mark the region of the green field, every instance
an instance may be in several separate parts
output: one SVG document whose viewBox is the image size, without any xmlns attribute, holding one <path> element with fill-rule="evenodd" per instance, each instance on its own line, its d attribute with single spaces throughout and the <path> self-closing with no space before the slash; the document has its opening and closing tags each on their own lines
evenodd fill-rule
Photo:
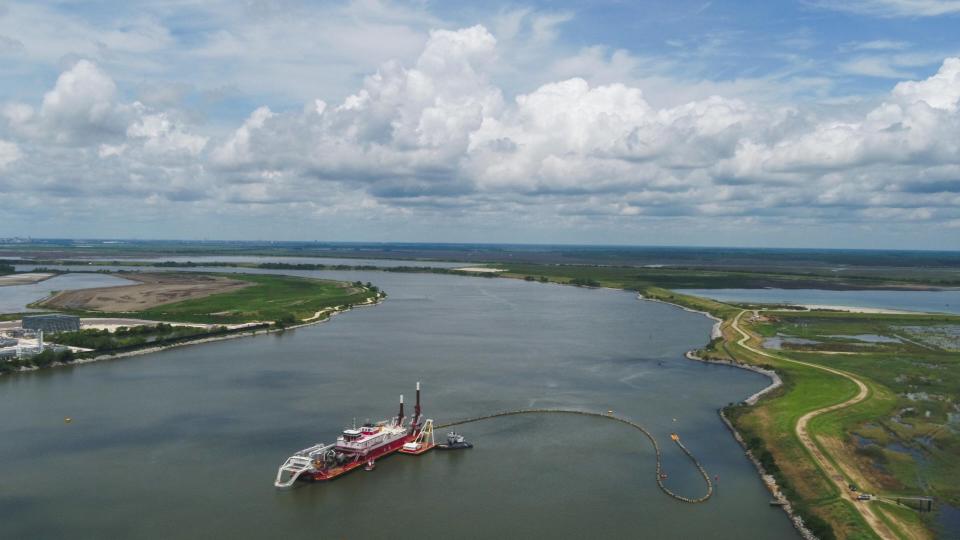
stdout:
<svg viewBox="0 0 960 540">
<path fill-rule="evenodd" d="M 857 461 L 877 482 L 878 488 L 891 493 L 933 495 L 954 505 L 960 504 L 960 401 L 960 354 L 960 317 L 924 316 L 780 313 L 777 320 L 756 327 L 760 334 L 780 333 L 785 336 L 797 336 L 818 343 L 795 346 L 784 354 L 795 359 L 832 366 L 860 376 L 877 386 L 877 397 L 851 409 L 848 419 L 839 414 L 827 416 L 818 429 L 837 437 L 846 437 L 850 447 L 855 448 Z M 863 341 L 850 336 L 884 337 L 882 342 Z"/>
<path fill-rule="evenodd" d="M 868 384 L 870 395 L 864 402 L 814 418 L 808 428 L 849 482 L 865 492 L 890 498 L 927 495 L 950 505 L 960 504 L 960 435 L 960 405 L 956 400 L 960 390 L 960 317 L 940 315 L 889 315 L 783 311 L 766 314 L 770 319 L 750 325 L 751 332 L 759 338 L 779 338 L 781 349 L 774 351 L 778 356 L 844 370 Z M 774 468 L 803 509 L 827 521 L 838 538 L 874 538 L 809 458 L 791 429 L 803 413 L 851 398 L 855 389 L 850 381 L 818 370 L 756 355 L 731 343 L 721 349 L 742 361 L 772 365 L 785 377 L 786 389 L 752 407 L 738 406 L 727 411 L 738 430 L 774 463 Z M 911 533 L 924 537 L 935 532 L 934 517 L 891 503 L 872 503 L 889 527 L 906 537 Z"/>
<path fill-rule="evenodd" d="M 252 282 L 252 286 L 233 291 L 158 306 L 135 312 L 112 313 L 75 310 L 68 312 L 83 316 L 134 318 L 163 321 L 214 324 L 232 324 L 254 322 L 275 322 L 285 326 L 313 317 L 319 312 L 342 306 L 349 306 L 366 303 L 376 298 L 380 294 L 377 288 L 369 284 L 351 283 L 281 275 L 235 274 L 221 274 L 232 279 Z"/>
<path fill-rule="evenodd" d="M 377 292 L 372 288 L 339 282 L 289 276 L 242 274 L 229 274 L 230 278 L 253 282 L 253 286 L 230 292 L 156 307 L 140 312 L 137 317 L 160 320 L 210 323 L 214 324 L 262 321 L 284 321 L 291 323 L 312 317 L 318 312 L 333 307 L 365 303 L 376 296 Z"/>
</svg>

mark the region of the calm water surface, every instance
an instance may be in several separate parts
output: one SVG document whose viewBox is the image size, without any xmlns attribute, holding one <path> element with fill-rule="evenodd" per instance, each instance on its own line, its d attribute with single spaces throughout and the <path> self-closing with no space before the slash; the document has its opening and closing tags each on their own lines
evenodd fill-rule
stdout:
<svg viewBox="0 0 960 540">
<path fill-rule="evenodd" d="M 765 387 L 767 379 L 751 372 L 687 361 L 682 353 L 708 339 L 711 321 L 666 305 L 636 301 L 634 294 L 498 279 L 354 272 L 309 272 L 301 274 L 375 282 L 391 295 L 383 305 L 353 310 L 327 323 L 290 332 L 173 349 L 156 354 L 0 378 L 0 538 L 211 538 L 433 538 L 454 535 L 458 538 L 796 538 L 783 512 L 766 505 L 769 498 L 754 470 L 717 417 L 716 409 Z M 416 380 L 424 381 L 426 415 L 441 421 L 499 410 L 534 406 L 616 411 L 649 427 L 663 441 L 668 484 L 678 492 L 699 496 L 704 488 L 695 470 L 666 439 L 676 430 L 719 482 L 715 496 L 706 504 L 687 505 L 664 496 L 654 485 L 652 449 L 641 435 L 615 423 L 576 417 L 519 417 L 465 426 L 461 429 L 476 446 L 471 451 L 389 457 L 372 472 L 357 471 L 335 481 L 280 492 L 271 485 L 278 466 L 293 451 L 330 438 L 351 421 L 394 415 L 398 393 L 410 397 Z"/>
<path fill-rule="evenodd" d="M 960 314 L 960 290 L 955 289 L 938 291 L 904 291 L 872 290 L 842 291 L 807 289 L 685 289 L 678 292 L 730 302 L 825 305 L 843 306 Z"/>
</svg>

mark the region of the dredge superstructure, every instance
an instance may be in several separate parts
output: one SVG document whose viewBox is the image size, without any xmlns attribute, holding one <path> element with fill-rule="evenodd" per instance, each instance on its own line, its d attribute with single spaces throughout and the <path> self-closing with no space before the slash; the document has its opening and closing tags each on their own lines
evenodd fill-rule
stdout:
<svg viewBox="0 0 960 540">
<path fill-rule="evenodd" d="M 277 488 L 291 487 L 298 480 L 324 481 L 333 479 L 364 465 L 371 471 L 376 460 L 396 452 L 417 455 L 427 452 L 435 446 L 433 434 L 433 419 L 422 419 L 420 395 L 420 382 L 416 386 L 416 401 L 413 418 L 405 425 L 403 394 L 400 398 L 399 412 L 396 417 L 377 422 L 365 422 L 362 426 L 345 429 L 333 444 L 319 443 L 297 452 L 288 458 L 278 471 L 275 482 Z"/>
</svg>

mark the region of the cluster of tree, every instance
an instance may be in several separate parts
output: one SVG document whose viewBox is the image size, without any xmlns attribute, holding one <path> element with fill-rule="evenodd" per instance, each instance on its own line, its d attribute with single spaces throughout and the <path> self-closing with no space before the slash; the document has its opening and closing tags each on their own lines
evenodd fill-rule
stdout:
<svg viewBox="0 0 960 540">
<path fill-rule="evenodd" d="M 573 278 L 570 282 L 570 284 L 583 287 L 600 287 L 601 283 L 591 278 L 582 277 Z"/>
<path fill-rule="evenodd" d="M 371 290 L 372 292 L 379 293 L 380 291 L 379 287 L 375 286 L 370 282 L 363 283 L 363 282 L 359 280 L 352 283 L 353 286 L 359 288 L 365 288 Z"/>
<path fill-rule="evenodd" d="M 284 328 L 291 325 L 295 324 L 300 321 L 291 313 L 287 313 L 278 318 L 274 322 L 274 326 L 280 328 Z"/>
<path fill-rule="evenodd" d="M 524 278 L 525 281 L 534 282 L 534 281 L 538 281 L 542 283 L 546 283 L 550 281 L 549 280 L 546 276 L 540 276 L 538 277 L 530 275 L 526 275 Z"/>
<path fill-rule="evenodd" d="M 12 264 L 4 263 L 0 263 L 0 275 L 9 274 L 11 274 L 15 272 L 15 268 Z"/>
<path fill-rule="evenodd" d="M 148 346 L 172 345 L 210 336 L 218 336 L 232 333 L 253 331 L 268 328 L 268 323 L 231 330 L 224 326 L 218 326 L 210 329 L 187 327 L 177 327 L 164 323 L 154 326 L 122 328 L 115 333 L 104 330 L 88 330 L 57 334 L 56 341 L 62 344 L 69 341 L 72 346 L 96 349 L 95 351 L 75 353 L 67 349 L 61 350 L 48 349 L 36 355 L 8 361 L 0 360 L 0 373 L 14 372 L 22 368 L 36 367 L 41 368 L 48 367 L 56 363 L 71 363 L 79 358 L 90 357 L 105 353 L 116 353 L 134 350 Z"/>
<path fill-rule="evenodd" d="M 71 346 L 92 349 L 99 351 L 139 346 L 156 343 L 165 340 L 215 333 L 221 333 L 226 331 L 226 327 L 220 327 L 211 331 L 204 328 L 181 326 L 175 326 L 165 323 L 160 323 L 156 325 L 148 325 L 118 328 L 114 333 L 107 330 L 86 329 L 75 332 L 65 332 L 57 334 L 54 339 L 57 343 Z"/>
<path fill-rule="evenodd" d="M 20 359 L 6 361 L 0 360 L 0 373 L 8 373 L 24 368 L 36 367 L 41 368 L 48 367 L 56 363 L 70 363 L 76 360 L 76 356 L 71 350 L 60 350 L 47 349 L 42 352 L 32 356 L 28 356 Z"/>
</svg>

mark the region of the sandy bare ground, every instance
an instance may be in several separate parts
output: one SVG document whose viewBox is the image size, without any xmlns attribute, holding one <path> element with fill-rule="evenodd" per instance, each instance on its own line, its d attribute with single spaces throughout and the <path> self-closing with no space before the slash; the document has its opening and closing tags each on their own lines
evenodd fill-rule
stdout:
<svg viewBox="0 0 960 540">
<path fill-rule="evenodd" d="M 46 280 L 56 275 L 52 273 L 34 273 L 28 273 L 12 274 L 0 276 L 0 286 L 7 286 L 31 284 Z"/>
<path fill-rule="evenodd" d="M 166 304 L 192 299 L 201 298 L 215 294 L 237 290 L 252 285 L 252 283 L 218 276 L 171 273 L 125 273 L 121 277 L 141 283 L 131 285 L 63 291 L 40 303 L 44 308 L 113 312 L 135 312 Z"/>
</svg>

